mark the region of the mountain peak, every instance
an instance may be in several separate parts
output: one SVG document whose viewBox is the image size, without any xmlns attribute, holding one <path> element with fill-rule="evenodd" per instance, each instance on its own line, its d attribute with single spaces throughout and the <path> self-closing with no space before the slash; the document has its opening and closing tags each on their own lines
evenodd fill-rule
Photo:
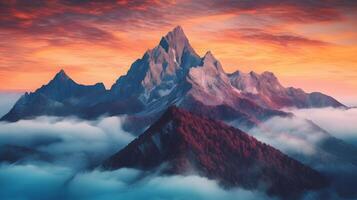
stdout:
<svg viewBox="0 0 357 200">
<path fill-rule="evenodd" d="M 274 73 L 267 71 L 266 71 L 262 73 L 261 76 L 271 79 L 273 79 L 277 80 L 277 79 Z"/>
<path fill-rule="evenodd" d="M 161 40 L 159 44 L 162 48 L 164 48 L 166 52 L 168 52 L 170 48 L 176 51 L 176 55 L 177 53 L 180 58 L 184 50 L 188 50 L 193 53 L 196 54 L 193 49 L 189 43 L 189 41 L 183 30 L 181 26 L 176 26 L 172 31 L 168 32 L 165 36 L 161 38 Z"/>
<path fill-rule="evenodd" d="M 178 120 L 179 118 L 183 118 L 187 117 L 187 114 L 188 112 L 175 106 L 171 106 L 167 108 L 167 109 L 161 118 L 166 119 L 174 120 Z"/>
<path fill-rule="evenodd" d="M 65 73 L 64 69 L 62 69 L 57 73 L 64 74 L 65 74 Z"/>
<path fill-rule="evenodd" d="M 71 80 L 71 79 L 62 68 L 55 76 L 53 80 L 58 80 L 62 81 Z"/>
<path fill-rule="evenodd" d="M 243 73 L 239 70 L 237 70 L 232 73 L 228 73 L 227 76 L 230 77 L 236 77 L 241 75 Z"/>
<path fill-rule="evenodd" d="M 166 34 L 165 38 L 176 37 L 180 37 L 184 38 L 188 39 L 187 38 L 182 27 L 180 26 L 176 26 L 174 29 Z"/>
<path fill-rule="evenodd" d="M 212 60 L 216 60 L 216 59 L 212 53 L 211 51 L 207 51 L 203 58 L 203 60 L 207 59 Z"/>
<path fill-rule="evenodd" d="M 214 71 L 218 71 L 220 73 L 224 73 L 224 71 L 219 61 L 216 59 L 211 51 L 210 51 L 206 52 L 206 53 L 202 59 L 202 65 L 205 69 L 205 70 L 209 69 L 206 67 L 212 68 L 213 66 L 214 70 Z M 207 70 L 206 72 L 208 73 Z"/>
<path fill-rule="evenodd" d="M 183 28 L 179 25 L 177 26 L 171 31 L 177 34 L 183 34 L 184 36 L 184 33 Z"/>
<path fill-rule="evenodd" d="M 181 81 L 184 75 L 188 73 L 189 69 L 200 64 L 201 59 L 191 46 L 181 27 L 178 26 L 161 38 L 159 45 L 154 48 L 147 51 L 142 58 L 134 62 L 126 75 L 119 78 L 116 83 L 112 86 L 111 90 L 116 95 L 120 94 L 120 98 L 137 96 L 142 102 L 148 103 L 168 94 L 167 92 L 171 91 L 179 81 Z"/>
</svg>

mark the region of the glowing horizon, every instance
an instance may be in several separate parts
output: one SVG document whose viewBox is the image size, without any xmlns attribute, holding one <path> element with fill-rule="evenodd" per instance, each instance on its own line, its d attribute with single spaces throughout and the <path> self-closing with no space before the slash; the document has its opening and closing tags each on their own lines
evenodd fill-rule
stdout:
<svg viewBox="0 0 357 200">
<path fill-rule="evenodd" d="M 119 76 L 125 74 L 132 63 L 143 55 L 146 50 L 155 47 L 163 36 L 177 25 L 181 25 L 196 52 L 201 55 L 210 50 L 221 63 L 226 72 L 240 70 L 244 72 L 255 71 L 259 73 L 266 71 L 272 71 L 284 86 L 299 87 L 308 92 L 319 91 L 332 96 L 343 102 L 357 102 L 357 72 L 357 14 L 355 14 L 357 3 L 347 0 L 342 4 L 338 1 L 320 2 L 298 1 L 268 1 L 225 1 L 219 4 L 209 1 L 146 1 L 142 2 L 130 1 L 118 1 L 109 3 L 68 1 L 67 3 L 56 1 L 37 3 L 21 3 L 8 1 L 1 6 L 0 11 L 5 14 L 0 17 L 0 77 L 0 91 L 32 91 L 49 81 L 62 67 L 77 83 L 88 84 L 103 82 L 108 89 Z"/>
</svg>

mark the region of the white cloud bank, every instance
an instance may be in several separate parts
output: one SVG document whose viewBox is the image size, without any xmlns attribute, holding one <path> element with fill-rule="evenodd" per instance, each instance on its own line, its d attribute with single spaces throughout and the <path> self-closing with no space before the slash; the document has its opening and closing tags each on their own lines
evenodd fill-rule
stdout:
<svg viewBox="0 0 357 200">
<path fill-rule="evenodd" d="M 4 183 L 0 191 L 0 199 L 5 200 L 24 199 L 35 200 L 50 199 L 55 200 L 64 199 L 73 200 L 77 199 L 96 200 L 110 200 L 114 199 L 121 200 L 132 200 L 136 199 L 159 200 L 163 199 L 188 200 L 196 199 L 209 200 L 221 200 L 242 199 L 247 200 L 272 199 L 259 192 L 248 191 L 243 189 L 225 190 L 218 186 L 216 182 L 199 176 L 162 176 L 156 175 L 142 176 L 143 172 L 138 170 L 130 169 L 121 169 L 114 171 L 101 171 L 95 170 L 90 172 L 86 172 L 74 174 L 70 168 L 47 165 L 36 166 L 38 165 L 26 164 L 28 165 L 0 165 L 0 183 Z"/>
<path fill-rule="evenodd" d="M 328 108 L 323 108 L 319 109 L 293 109 L 287 110 L 293 113 L 298 117 L 307 119 L 311 120 L 318 125 L 323 128 L 336 137 L 344 140 L 351 143 L 357 144 L 357 108 L 346 109 Z"/>
<path fill-rule="evenodd" d="M 320 141 L 327 136 L 324 132 L 318 129 L 312 124 L 304 119 L 296 117 L 291 117 L 287 118 L 283 117 L 273 117 L 262 124 L 258 127 L 253 128 L 247 131 L 252 135 L 262 142 L 269 144 L 285 153 L 298 154 L 312 155 L 316 153 L 316 144 Z"/>
<path fill-rule="evenodd" d="M 188 200 L 196 199 L 213 200 L 219 199 L 228 200 L 239 198 L 248 200 L 269 199 L 265 194 L 257 191 L 249 191 L 241 189 L 227 190 L 221 188 L 215 181 L 197 176 L 162 176 L 153 174 L 142 177 L 144 172 L 132 169 L 121 169 L 114 171 L 103 171 L 95 170 L 85 171 L 85 167 L 96 162 L 96 164 L 120 149 L 133 140 L 134 136 L 126 132 L 121 128 L 126 117 L 106 117 L 91 121 L 73 118 L 39 117 L 31 120 L 22 120 L 12 123 L 0 122 L 0 146 L 7 144 L 30 147 L 49 154 L 54 160 L 47 162 L 28 160 L 14 164 L 0 163 L 0 200 L 7 200 L 48 200 L 81 199 L 106 200 L 119 199 L 127 200 L 136 199 L 159 200 L 163 199 Z M 4 113 L 8 111 L 17 98 L 9 98 L 0 100 L 0 112 Z"/>
<path fill-rule="evenodd" d="M 274 117 L 264 122 L 258 127 L 253 128 L 247 131 L 249 133 L 254 136 L 259 140 L 269 144 L 281 150 L 286 153 L 300 153 L 310 155 L 316 153 L 316 145 L 322 140 L 331 135 L 346 142 L 357 146 L 357 108 L 348 109 L 326 108 L 320 108 L 316 109 L 290 109 L 285 111 L 291 112 L 296 116 L 292 117 Z"/>
<path fill-rule="evenodd" d="M 150 175 L 142 177 L 143 172 L 131 169 L 122 169 L 110 172 L 94 170 L 86 172 L 82 170 L 94 161 L 95 165 L 129 143 L 135 137 L 121 128 L 125 117 L 104 117 L 97 120 L 90 121 L 73 118 L 40 117 L 32 120 L 23 120 L 13 123 L 0 122 L 0 145 L 10 144 L 30 147 L 49 154 L 55 159 L 50 163 L 29 161 L 13 165 L 5 164 L 0 164 L 0 199 L 34 199 L 38 200 L 47 199 L 144 199 L 152 200 L 171 199 L 179 200 L 184 199 L 250 199 L 269 199 L 261 192 L 238 189 L 234 190 L 225 190 L 218 186 L 216 182 L 199 176 L 168 176 Z M 275 117 L 263 123 L 261 127 L 247 131 L 258 139 L 271 145 L 281 150 L 285 153 L 296 153 L 310 156 L 316 153 L 316 144 L 327 135 L 304 119 L 309 119 L 336 137 L 357 145 L 357 109 L 344 110 L 329 108 L 315 109 L 289 110 L 294 113 L 297 117 L 287 118 Z M 343 177 L 333 183 L 337 186 L 341 186 L 340 190 L 347 188 L 346 193 L 353 193 L 354 188 L 345 187 L 346 183 L 352 186 L 356 185 L 355 176 L 355 169 L 346 171 L 346 166 L 342 165 L 340 169 L 333 169 L 337 177 Z M 10 109 L 17 98 L 13 97 L 13 100 L 0 98 L 0 113 Z M 335 192 L 328 191 L 325 199 L 333 199 L 338 198 Z M 306 199 L 316 199 L 315 193 L 309 193 Z"/>
<path fill-rule="evenodd" d="M 253 128 L 247 131 L 247 132 L 263 142 L 267 143 L 296 159 L 318 170 L 330 178 L 331 186 L 325 191 L 318 195 L 327 195 L 317 199 L 357 199 L 357 193 L 355 189 L 357 182 L 357 166 L 354 164 L 357 159 L 357 154 L 353 157 L 354 153 L 350 152 L 356 152 L 357 146 L 357 108 L 349 109 L 321 108 L 319 109 L 291 109 L 286 111 L 294 113 L 295 117 L 274 117 L 264 122 L 258 127 Z M 323 146 L 323 141 L 331 135 L 355 146 L 354 147 L 347 144 L 342 144 L 338 142 L 327 144 L 330 146 Z M 315 199 L 317 198 L 307 198 L 308 199 Z M 347 148 L 348 152 L 344 152 Z"/>
<path fill-rule="evenodd" d="M 92 121 L 81 120 L 73 118 L 40 117 L 32 120 L 22 120 L 12 123 L 4 122 L 0 122 L 0 145 L 6 144 L 30 147 L 49 154 L 62 164 L 66 163 L 70 165 L 76 165 L 80 168 L 92 163 L 88 163 L 91 161 L 99 161 L 106 158 L 133 140 L 134 136 L 122 130 L 121 126 L 125 117 L 107 117 Z"/>
</svg>

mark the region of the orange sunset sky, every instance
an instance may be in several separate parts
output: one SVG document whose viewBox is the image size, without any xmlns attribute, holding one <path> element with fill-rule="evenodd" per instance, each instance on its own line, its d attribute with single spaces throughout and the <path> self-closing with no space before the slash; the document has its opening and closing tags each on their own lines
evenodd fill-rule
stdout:
<svg viewBox="0 0 357 200">
<path fill-rule="evenodd" d="M 206 51 L 211 50 L 227 72 L 238 70 L 246 72 L 253 71 L 259 72 L 268 71 L 274 72 L 284 86 L 300 87 L 309 92 L 320 91 L 333 96 L 344 103 L 357 102 L 357 0 L 258 0 L 210 1 L 206 0 L 184 1 L 97 1 L 75 0 L 60 1 L 56 0 L 40 1 L 30 1 L 0 0 L 0 91 L 32 91 L 46 83 L 62 68 L 78 83 L 89 84 L 103 81 L 108 89 L 119 76 L 126 73 L 132 62 L 141 57 L 147 49 L 155 47 L 159 42 L 161 37 L 176 26 L 181 25 L 195 50 L 202 56 Z"/>
</svg>

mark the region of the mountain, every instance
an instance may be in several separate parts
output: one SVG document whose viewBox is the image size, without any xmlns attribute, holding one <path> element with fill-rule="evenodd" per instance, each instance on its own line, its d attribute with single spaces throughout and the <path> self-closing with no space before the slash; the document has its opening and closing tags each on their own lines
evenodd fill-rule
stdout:
<svg viewBox="0 0 357 200">
<path fill-rule="evenodd" d="M 287 197 L 295 197 L 305 190 L 319 189 L 327 185 L 327 180 L 316 171 L 285 155 L 272 147 L 259 141 L 238 129 L 236 129 L 218 121 L 212 120 L 208 118 L 199 116 L 175 107 L 170 107 L 158 121 L 154 123 L 151 127 L 123 149 L 109 158 L 102 166 L 105 169 L 113 170 L 124 167 L 138 168 L 143 170 L 160 169 L 163 174 L 181 174 L 185 175 L 193 173 L 197 173 L 208 178 L 217 180 L 221 184 L 227 187 L 233 187 L 237 186 L 249 189 L 265 188 L 269 194 Z"/>
<path fill-rule="evenodd" d="M 224 120 L 230 120 L 226 113 L 235 113 L 234 119 L 242 119 L 248 122 L 254 122 L 251 124 L 255 124 L 272 116 L 285 116 L 286 113 L 268 108 L 263 108 L 249 99 L 244 98 L 231 84 L 229 78 L 224 71 L 219 61 L 215 58 L 211 52 L 207 52 L 203 58 L 200 65 L 190 69 L 186 78 L 185 81 L 189 88 L 184 96 L 176 105 L 180 107 L 185 108 L 195 113 L 206 113 L 209 117 Z M 214 111 L 214 115 L 210 115 L 208 111 Z M 221 111 L 222 106 L 225 109 Z"/>
<path fill-rule="evenodd" d="M 173 105 L 189 110 L 195 113 L 203 113 L 210 117 L 228 122 L 235 121 L 235 123 L 247 127 L 251 127 L 273 116 L 286 116 L 290 114 L 278 110 L 285 106 L 305 107 L 344 106 L 331 97 L 318 93 L 308 94 L 299 89 L 282 87 L 277 79 L 272 73 L 268 72 L 259 75 L 255 73 L 244 74 L 238 71 L 232 74 L 225 73 L 221 64 L 209 50 L 202 58 L 194 50 L 181 27 L 177 26 L 160 40 L 159 44 L 154 48 L 146 51 L 143 56 L 132 64 L 126 75 L 121 76 L 112 86 L 110 90 L 106 90 L 102 83 L 88 86 L 77 84 L 62 70 L 46 85 L 32 93 L 23 95 L 9 112 L 0 120 L 15 121 L 20 119 L 31 118 L 42 115 L 64 116 L 73 115 L 83 118 L 94 118 L 104 115 L 114 115 L 125 114 L 133 116 L 136 121 L 130 122 L 136 124 L 138 119 L 143 122 L 138 129 L 149 126 L 155 120 L 169 107 Z"/>
<path fill-rule="evenodd" d="M 80 113 L 81 109 L 97 103 L 106 90 L 102 83 L 98 83 L 94 85 L 89 85 L 89 86 L 78 84 L 71 79 L 62 69 L 55 76 L 48 84 L 43 86 L 32 93 L 26 93 L 20 97 L 20 98 L 9 112 L 1 118 L 2 120 L 15 121 L 26 118 L 30 118 L 42 115 L 53 115 L 58 116 L 77 115 Z"/>
<path fill-rule="evenodd" d="M 333 98 L 324 94 L 317 92 L 310 93 L 306 93 L 301 89 L 290 87 L 286 88 L 281 85 L 277 78 L 273 73 L 269 72 L 265 72 L 261 74 L 258 74 L 254 72 L 246 73 L 238 71 L 228 75 L 230 79 L 232 85 L 242 93 L 242 95 L 260 105 L 264 107 L 275 109 L 286 107 L 309 108 L 332 107 L 347 107 L 342 104 Z"/>
<path fill-rule="evenodd" d="M 122 99 L 129 98 L 141 106 L 142 110 L 138 112 L 140 117 L 145 118 L 149 115 L 153 120 L 144 126 L 150 125 L 155 120 L 170 106 L 175 105 L 179 107 L 184 108 L 196 113 L 204 113 L 213 118 L 229 121 L 234 120 L 243 125 L 249 127 L 256 125 L 260 121 L 276 115 L 286 115 L 286 113 L 268 108 L 264 108 L 258 105 L 254 102 L 240 95 L 237 89 L 231 85 L 230 80 L 219 62 L 209 50 L 202 58 L 194 51 L 181 27 L 179 26 L 162 38 L 158 46 L 153 49 L 146 52 L 142 58 L 134 62 L 127 74 L 119 78 L 111 88 L 111 92 L 116 99 Z"/>
<path fill-rule="evenodd" d="M 111 88 L 111 92 L 121 98 L 136 97 L 145 103 L 149 103 L 169 93 L 178 83 L 187 72 L 189 68 L 198 65 L 201 59 L 191 46 L 181 27 L 178 26 L 164 37 L 163 36 L 158 46 L 153 49 L 147 51 L 142 58 L 135 61 L 126 75 L 120 77 Z"/>
</svg>

